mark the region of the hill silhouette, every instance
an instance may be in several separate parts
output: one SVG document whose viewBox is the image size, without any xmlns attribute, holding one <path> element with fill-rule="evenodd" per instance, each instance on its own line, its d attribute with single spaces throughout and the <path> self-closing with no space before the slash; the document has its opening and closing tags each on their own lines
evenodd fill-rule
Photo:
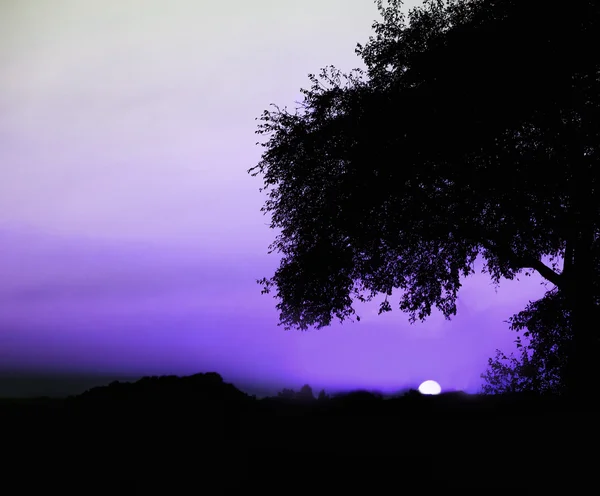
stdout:
<svg viewBox="0 0 600 496">
<path fill-rule="evenodd" d="M 190 402 L 223 401 L 241 401 L 246 400 L 250 397 L 238 389 L 233 385 L 225 382 L 219 374 L 214 372 L 196 374 L 182 377 L 174 375 L 162 376 L 146 376 L 135 382 L 125 382 L 115 381 L 106 386 L 92 388 L 73 398 L 80 401 L 128 402 L 133 404 L 142 401 L 167 401 L 171 402 L 184 401 Z"/>
</svg>

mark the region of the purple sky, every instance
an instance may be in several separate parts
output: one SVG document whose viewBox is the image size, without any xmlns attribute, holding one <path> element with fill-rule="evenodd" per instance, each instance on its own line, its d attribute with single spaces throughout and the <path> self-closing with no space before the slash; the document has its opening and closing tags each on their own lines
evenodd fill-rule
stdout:
<svg viewBox="0 0 600 496">
<path fill-rule="evenodd" d="M 487 359 L 497 347 L 512 349 L 515 336 L 502 321 L 544 292 L 537 276 L 503 284 L 497 292 L 484 274 L 468 278 L 460 295 L 458 316 L 450 323 L 436 314 L 424 324 L 411 325 L 399 311 L 377 317 L 376 304 L 358 307 L 362 322 L 302 333 L 281 330 L 272 297 L 262 296 L 255 279 L 273 274 L 278 258 L 266 254 L 274 235 L 259 210 L 266 198 L 258 192 L 260 181 L 245 174 L 259 159 L 255 119 L 271 102 L 290 105 L 300 97 L 299 88 L 308 86 L 307 74 L 331 63 L 344 70 L 362 65 L 353 52 L 356 43 L 366 41 L 377 12 L 372 0 L 338 0 L 201 2 L 194 0 L 53 0 L 20 0 L 0 3 L 0 183 L 0 360 L 3 368 L 107 374 L 182 374 L 214 370 L 235 383 L 250 382 L 273 387 L 311 385 L 330 389 L 364 387 L 390 391 L 435 378 L 446 389 L 477 390 Z"/>
</svg>

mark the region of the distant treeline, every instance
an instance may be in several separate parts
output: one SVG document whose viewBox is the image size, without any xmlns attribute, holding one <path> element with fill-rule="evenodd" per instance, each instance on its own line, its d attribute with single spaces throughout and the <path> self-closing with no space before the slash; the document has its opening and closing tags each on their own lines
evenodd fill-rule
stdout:
<svg viewBox="0 0 600 496">
<path fill-rule="evenodd" d="M 394 395 L 384 395 L 376 391 L 359 390 L 330 395 L 324 389 L 315 395 L 310 385 L 306 384 L 298 391 L 285 388 L 276 395 L 259 399 L 240 390 L 232 384 L 225 382 L 220 374 L 212 372 L 181 377 L 173 375 L 145 377 L 135 382 L 113 382 L 106 386 L 92 388 L 82 394 L 68 398 L 67 402 L 74 405 L 119 406 L 146 406 L 151 405 L 157 408 L 181 406 L 196 406 L 208 409 L 214 407 L 220 411 L 252 408 L 256 407 L 259 411 L 272 409 L 331 410 L 368 411 L 375 412 L 399 408 L 408 410 L 435 409 L 444 408 L 478 410 L 502 410 L 517 405 L 520 407 L 547 408 L 551 405 L 561 407 L 565 404 L 557 397 L 546 395 L 519 394 L 507 395 L 472 395 L 462 392 L 451 392 L 433 396 L 426 396 L 413 389 L 402 391 Z"/>
</svg>

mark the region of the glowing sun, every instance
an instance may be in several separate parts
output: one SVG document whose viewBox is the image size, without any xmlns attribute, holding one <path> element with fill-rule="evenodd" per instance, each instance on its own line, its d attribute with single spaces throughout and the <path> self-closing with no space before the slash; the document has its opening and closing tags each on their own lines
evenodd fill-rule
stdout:
<svg viewBox="0 0 600 496">
<path fill-rule="evenodd" d="M 420 385 L 418 389 L 421 394 L 428 395 L 437 395 L 441 393 L 441 386 L 435 381 L 431 380 L 427 380 Z"/>
</svg>

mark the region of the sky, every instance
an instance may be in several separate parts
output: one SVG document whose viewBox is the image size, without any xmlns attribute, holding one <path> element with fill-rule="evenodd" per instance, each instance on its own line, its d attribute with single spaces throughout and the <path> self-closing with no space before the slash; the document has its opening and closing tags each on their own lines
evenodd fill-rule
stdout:
<svg viewBox="0 0 600 496">
<path fill-rule="evenodd" d="M 424 323 L 409 325 L 407 315 L 396 311 L 378 317 L 376 304 L 357 306 L 362 321 L 306 332 L 282 330 L 272 296 L 261 295 L 256 279 L 273 274 L 279 258 L 266 252 L 275 235 L 260 210 L 265 200 L 260 180 L 246 174 L 260 159 L 255 120 L 270 103 L 292 106 L 309 84 L 307 75 L 330 63 L 345 71 L 363 65 L 353 51 L 357 42 L 366 42 L 378 14 L 373 0 L 231 0 L 223 3 L 189 0 L 1 0 L 0 5 L 0 225 L 0 396 L 11 383 L 10 394 L 30 394 L 31 386 L 14 386 L 17 375 L 47 376 L 134 377 L 150 374 L 188 374 L 213 370 L 241 387 L 273 391 L 305 384 L 330 390 L 364 388 L 392 391 L 417 385 L 427 379 L 437 380 L 444 389 L 478 390 L 487 360 L 497 348 L 512 351 L 515 336 L 504 321 L 545 291 L 537 276 L 504 283 L 496 290 L 485 274 L 466 278 L 458 300 L 458 316 L 448 323 L 437 313 Z M 38 384 L 36 394 L 47 391 Z"/>
</svg>

